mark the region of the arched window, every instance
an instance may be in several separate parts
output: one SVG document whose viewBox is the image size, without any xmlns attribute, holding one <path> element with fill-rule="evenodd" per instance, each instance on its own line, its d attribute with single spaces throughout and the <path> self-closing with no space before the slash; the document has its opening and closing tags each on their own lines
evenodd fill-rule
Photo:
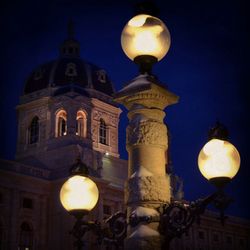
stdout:
<svg viewBox="0 0 250 250">
<path fill-rule="evenodd" d="M 102 119 L 100 119 L 99 134 L 99 141 L 102 145 L 103 144 L 107 145 L 107 127 L 105 121 Z"/>
<path fill-rule="evenodd" d="M 19 242 L 19 246 L 18 250 L 32 250 L 33 240 L 33 231 L 31 227 L 28 223 L 24 222 L 21 224 L 20 231 Z"/>
<path fill-rule="evenodd" d="M 59 111 L 56 115 L 56 132 L 55 130 L 56 137 L 60 137 L 63 136 L 67 134 L 67 114 L 65 110 L 63 110 Z"/>
<path fill-rule="evenodd" d="M 38 142 L 39 136 L 39 119 L 36 115 L 32 120 L 29 127 L 29 144 L 32 144 Z"/>
<path fill-rule="evenodd" d="M 84 111 L 79 111 L 77 112 L 76 125 L 76 135 L 83 137 L 86 137 L 87 131 L 87 122 L 86 115 Z"/>
</svg>

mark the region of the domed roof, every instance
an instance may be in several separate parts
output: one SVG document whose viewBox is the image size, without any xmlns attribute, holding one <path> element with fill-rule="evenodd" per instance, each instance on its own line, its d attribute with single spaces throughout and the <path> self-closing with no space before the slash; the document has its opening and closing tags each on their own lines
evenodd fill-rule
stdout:
<svg viewBox="0 0 250 250">
<path fill-rule="evenodd" d="M 63 43 L 60 48 L 60 57 L 56 60 L 51 61 L 40 66 L 34 69 L 27 79 L 24 90 L 24 94 L 29 94 L 36 91 L 44 89 L 49 87 L 66 88 L 73 85 L 79 88 L 88 88 L 93 89 L 99 91 L 108 95 L 112 95 L 114 93 L 114 89 L 112 83 L 104 70 L 93 64 L 85 61 L 80 58 L 80 46 L 78 42 L 74 39 L 72 23 L 70 23 L 68 30 L 68 38 Z"/>
</svg>

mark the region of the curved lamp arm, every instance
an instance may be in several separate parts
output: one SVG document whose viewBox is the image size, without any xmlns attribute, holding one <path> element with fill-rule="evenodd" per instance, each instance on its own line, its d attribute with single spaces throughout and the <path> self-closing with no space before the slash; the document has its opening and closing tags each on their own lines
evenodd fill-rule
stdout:
<svg viewBox="0 0 250 250">
<path fill-rule="evenodd" d="M 194 222 L 200 223 L 200 215 L 202 215 L 209 204 L 213 204 L 215 208 L 220 211 L 220 216 L 219 218 L 223 226 L 226 218 L 224 215 L 225 210 L 232 201 L 232 199 L 225 194 L 222 190 L 218 190 L 217 192 L 202 199 L 199 199 L 189 204 L 186 204 L 182 202 L 174 201 L 167 205 L 163 206 L 160 219 L 160 223 L 159 230 L 161 234 L 165 236 L 165 240 L 167 245 L 174 237 L 180 237 L 183 233 L 187 232 Z"/>
<path fill-rule="evenodd" d="M 76 217 L 76 221 L 73 228 L 70 232 L 76 239 L 74 246 L 79 250 L 81 250 L 84 245 L 83 238 L 86 232 L 90 231 L 97 236 L 97 244 L 101 245 L 103 243 L 107 245 L 115 245 L 117 250 L 123 243 L 123 241 L 126 236 L 127 223 L 126 220 L 126 214 L 122 212 L 117 212 L 106 220 L 101 223 L 97 221 L 86 221 L 80 217 Z"/>
</svg>

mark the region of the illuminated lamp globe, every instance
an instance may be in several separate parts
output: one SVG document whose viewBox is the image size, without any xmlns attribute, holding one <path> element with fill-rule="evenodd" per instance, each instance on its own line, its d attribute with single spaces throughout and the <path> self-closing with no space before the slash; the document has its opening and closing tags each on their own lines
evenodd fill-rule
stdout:
<svg viewBox="0 0 250 250">
<path fill-rule="evenodd" d="M 60 191 L 60 200 L 64 208 L 69 212 L 73 214 L 76 213 L 87 213 L 93 209 L 98 201 L 99 193 L 98 189 L 96 185 L 90 178 L 83 176 L 78 175 L 74 175 L 65 182 L 62 187 Z"/>
<path fill-rule="evenodd" d="M 225 184 L 231 180 L 237 173 L 239 169 L 240 165 L 240 157 L 239 153 L 235 147 L 229 142 L 225 140 L 217 139 L 212 139 L 207 142 L 201 150 L 198 157 L 198 163 L 199 169 L 202 175 L 212 183 L 216 185 L 216 186 L 220 185 L 221 186 Z"/>
<path fill-rule="evenodd" d="M 124 52 L 131 60 L 136 61 L 136 58 L 143 56 L 148 56 L 153 58 L 157 61 L 159 61 L 165 56 L 168 51 L 170 47 L 170 34 L 167 28 L 163 22 L 159 19 L 153 16 L 145 14 L 141 14 L 135 16 L 127 23 L 122 32 L 121 37 L 121 42 L 122 48 Z"/>
</svg>

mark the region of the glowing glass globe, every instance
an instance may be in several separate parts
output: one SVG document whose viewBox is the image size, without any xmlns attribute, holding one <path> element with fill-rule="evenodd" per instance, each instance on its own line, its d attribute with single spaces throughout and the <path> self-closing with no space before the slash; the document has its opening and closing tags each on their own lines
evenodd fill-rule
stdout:
<svg viewBox="0 0 250 250">
<path fill-rule="evenodd" d="M 78 210 L 81 211 L 91 211 L 95 206 L 98 200 L 99 194 L 99 193 L 98 189 L 96 185 L 92 180 L 87 177 L 82 176 L 78 175 L 75 175 L 67 180 L 63 185 L 60 192 L 60 200 L 63 206 L 66 210 L 70 212 Z"/>
<path fill-rule="evenodd" d="M 231 179 L 236 175 L 239 169 L 240 165 L 240 157 L 239 153 L 235 147 L 231 143 L 227 141 L 217 139 L 213 139 L 207 142 L 201 150 L 198 157 L 198 163 L 199 169 L 201 173 L 205 178 L 209 180 L 220 177 L 225 177 Z"/>
<path fill-rule="evenodd" d="M 169 49 L 170 45 L 170 34 L 167 28 L 163 22 L 159 19 L 155 17 L 145 14 L 141 14 L 134 17 L 127 23 L 122 32 L 121 37 L 121 42 L 122 48 L 125 54 L 133 61 L 137 56 L 148 55 L 155 57 L 159 61 L 165 56 Z"/>
</svg>

